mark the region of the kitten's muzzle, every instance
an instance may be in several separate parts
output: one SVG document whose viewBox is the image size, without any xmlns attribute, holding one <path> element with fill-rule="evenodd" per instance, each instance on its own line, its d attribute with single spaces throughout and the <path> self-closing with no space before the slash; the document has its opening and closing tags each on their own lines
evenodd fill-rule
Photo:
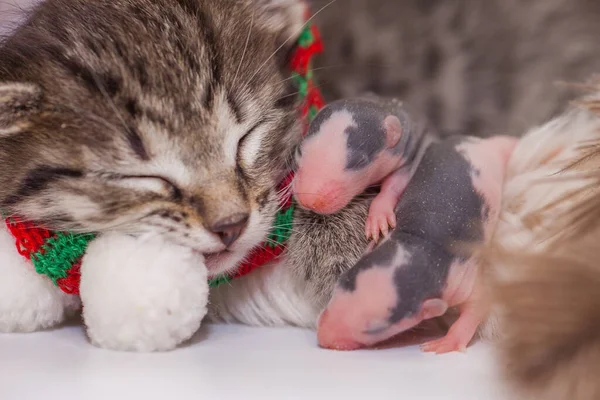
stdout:
<svg viewBox="0 0 600 400">
<path fill-rule="evenodd" d="M 209 228 L 209 230 L 219 236 L 220 240 L 228 247 L 236 241 L 240 236 L 242 234 L 248 223 L 249 217 L 249 213 L 237 213 L 221 219 L 212 224 Z"/>
</svg>

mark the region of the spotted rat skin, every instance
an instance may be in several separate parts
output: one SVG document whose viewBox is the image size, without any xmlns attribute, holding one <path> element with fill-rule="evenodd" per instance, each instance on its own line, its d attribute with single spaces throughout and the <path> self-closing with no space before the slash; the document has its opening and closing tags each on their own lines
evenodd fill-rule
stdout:
<svg viewBox="0 0 600 400">
<path fill-rule="evenodd" d="M 388 149 L 394 155 L 403 156 L 406 164 L 410 164 L 412 160 L 417 154 L 421 144 L 427 137 L 427 126 L 424 121 L 409 117 L 409 112 L 403 102 L 395 98 L 385 98 L 369 94 L 359 98 L 344 99 L 332 102 L 321 110 L 312 122 L 307 133 L 307 139 L 317 135 L 327 135 L 327 129 L 323 125 L 337 115 L 346 113 L 350 115 L 352 123 L 347 124 L 343 129 L 346 136 L 346 162 L 343 169 L 347 171 L 360 170 L 375 162 L 380 153 L 386 149 L 386 133 L 383 121 L 390 115 L 397 117 L 405 134 L 400 137 L 396 144 Z"/>
</svg>

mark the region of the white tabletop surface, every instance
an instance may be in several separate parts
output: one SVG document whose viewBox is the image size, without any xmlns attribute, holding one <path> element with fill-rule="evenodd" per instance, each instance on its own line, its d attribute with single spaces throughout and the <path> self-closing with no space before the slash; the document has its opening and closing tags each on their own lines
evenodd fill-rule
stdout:
<svg viewBox="0 0 600 400">
<path fill-rule="evenodd" d="M 324 350 L 317 347 L 314 332 L 292 328 L 255 328 L 232 325 L 208 325 L 186 346 L 168 353 L 148 354 L 122 353 L 98 349 L 88 343 L 80 325 L 74 325 L 51 331 L 29 334 L 0 334 L 0 400 L 72 400 L 159 399 L 163 400 L 206 399 L 278 399 L 362 399 L 367 400 L 404 399 L 487 400 L 500 398 L 500 391 L 493 369 L 491 348 L 484 344 L 474 344 L 467 353 L 441 356 L 424 354 L 415 346 L 345 352 Z"/>
</svg>

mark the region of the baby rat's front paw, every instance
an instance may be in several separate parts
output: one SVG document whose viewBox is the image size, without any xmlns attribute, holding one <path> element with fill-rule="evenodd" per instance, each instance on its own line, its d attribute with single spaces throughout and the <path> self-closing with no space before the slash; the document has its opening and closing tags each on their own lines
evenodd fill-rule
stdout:
<svg viewBox="0 0 600 400">
<path fill-rule="evenodd" d="M 149 352 L 170 350 L 191 337 L 198 329 L 207 311 L 208 290 L 207 273 L 202 256 L 193 253 L 191 249 L 170 244 L 158 239 L 147 240 L 116 233 L 101 236 L 90 244 L 82 263 L 82 273 L 80 289 L 83 306 L 83 315 L 91 342 L 100 347 L 116 350 Z"/>
<path fill-rule="evenodd" d="M 376 243 L 379 239 L 381 233 L 382 238 L 388 235 L 390 226 L 393 230 L 396 226 L 396 218 L 393 206 L 391 207 L 387 204 L 378 201 L 377 197 L 371 204 L 366 223 L 365 231 L 367 239 L 373 239 Z"/>
</svg>

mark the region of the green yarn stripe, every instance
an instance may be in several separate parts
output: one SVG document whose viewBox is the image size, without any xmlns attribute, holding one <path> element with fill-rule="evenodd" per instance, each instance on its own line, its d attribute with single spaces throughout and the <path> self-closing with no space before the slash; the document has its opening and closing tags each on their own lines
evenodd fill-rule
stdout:
<svg viewBox="0 0 600 400">
<path fill-rule="evenodd" d="M 268 240 L 266 241 L 265 245 L 273 248 L 277 246 L 286 242 L 289 238 L 291 236 L 293 219 L 294 209 L 293 202 L 288 208 L 277 213 L 275 217 L 273 229 L 268 236 Z"/>
<path fill-rule="evenodd" d="M 233 278 L 227 275 L 221 275 L 209 280 L 209 287 L 213 288 L 225 283 L 229 283 Z"/>
<path fill-rule="evenodd" d="M 58 233 L 54 236 L 46 240 L 46 243 L 36 252 L 32 254 L 31 259 L 37 273 L 47 275 L 56 285 L 58 279 L 67 277 L 67 273 L 72 267 L 84 254 L 90 241 L 95 238 L 95 234 L 73 234 L 72 233 Z"/>
<path fill-rule="evenodd" d="M 310 46 L 313 42 L 314 40 L 314 36 L 311 29 L 310 24 L 307 24 L 304 28 L 298 39 L 298 43 L 300 47 L 306 48 Z"/>
</svg>

